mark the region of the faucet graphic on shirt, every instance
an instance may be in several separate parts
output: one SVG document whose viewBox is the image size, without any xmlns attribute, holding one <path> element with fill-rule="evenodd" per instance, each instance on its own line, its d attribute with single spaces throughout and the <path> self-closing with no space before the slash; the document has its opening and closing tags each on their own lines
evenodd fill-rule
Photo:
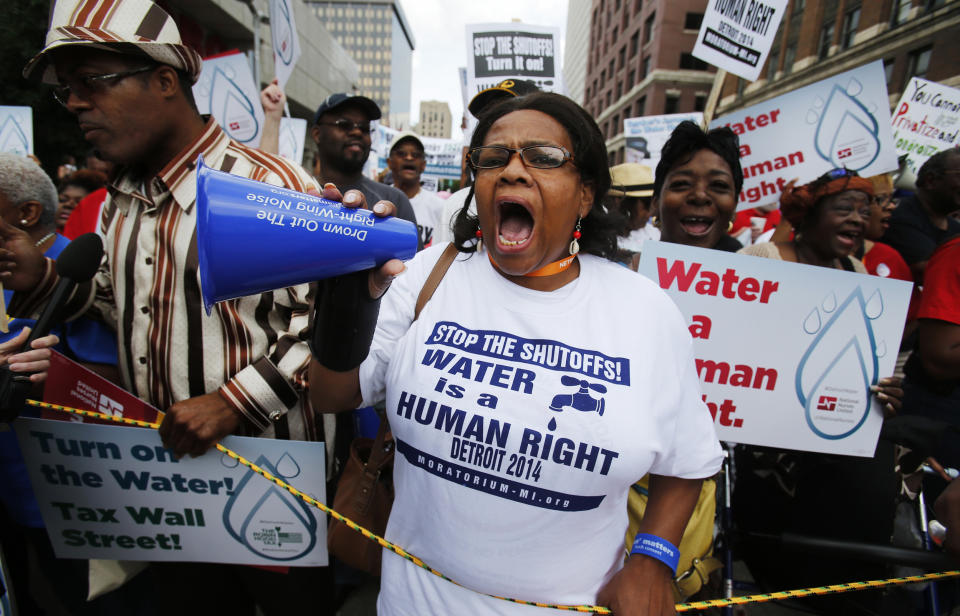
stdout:
<svg viewBox="0 0 960 616">
<path fill-rule="evenodd" d="M 566 386 L 578 386 L 578 391 L 573 394 L 561 394 L 555 395 L 549 407 L 553 411 L 561 412 L 566 406 L 582 412 L 592 412 L 596 411 L 599 415 L 603 415 L 605 403 L 603 397 L 595 398 L 591 396 L 590 390 L 603 394 L 607 392 L 607 388 L 601 384 L 590 383 L 575 377 L 564 375 L 561 379 L 561 383 Z"/>
</svg>

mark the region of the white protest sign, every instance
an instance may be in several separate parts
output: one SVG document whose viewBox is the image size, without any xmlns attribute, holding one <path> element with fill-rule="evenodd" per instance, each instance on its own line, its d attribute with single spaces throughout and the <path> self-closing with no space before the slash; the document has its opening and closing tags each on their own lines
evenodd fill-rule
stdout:
<svg viewBox="0 0 960 616">
<path fill-rule="evenodd" d="M 307 128 L 307 120 L 300 118 L 294 118 L 282 117 L 279 131 L 279 154 L 300 165 L 303 158 L 304 147 Z"/>
<path fill-rule="evenodd" d="M 32 108 L 27 106 L 0 106 L 0 152 L 4 152 L 22 155 L 33 154 L 33 141 Z"/>
<path fill-rule="evenodd" d="M 787 0 L 710 0 L 704 14 L 697 40 L 692 53 L 697 58 L 753 82 L 758 79 L 776 35 L 787 6 Z"/>
<path fill-rule="evenodd" d="M 845 167 L 856 171 L 864 177 L 896 170 L 898 165 L 890 125 L 889 104 L 881 60 L 862 66 L 713 120 L 709 127 L 729 126 L 739 136 L 744 182 L 737 209 L 745 209 L 777 202 L 785 184 L 795 178 L 805 184 L 833 168 Z"/>
<path fill-rule="evenodd" d="M 156 430 L 21 418 L 14 423 L 34 491 L 57 557 L 160 561 L 192 561 L 266 565 L 321 566 L 327 565 L 325 514 L 215 449 L 198 458 L 174 459 L 170 450 L 164 449 Z M 228 437 L 222 443 L 267 471 L 287 481 L 322 502 L 325 498 L 324 455 L 323 443 Z"/>
<path fill-rule="evenodd" d="M 914 175 L 928 158 L 939 151 L 957 146 L 960 133 L 960 90 L 922 79 L 913 77 L 910 81 L 895 109 L 892 121 L 893 137 L 897 153 L 907 155 L 907 165 Z"/>
<path fill-rule="evenodd" d="M 494 86 L 508 78 L 522 79 L 534 82 L 541 90 L 564 93 L 557 51 L 559 42 L 559 29 L 518 23 L 468 24 L 466 28 L 467 52 L 467 96 L 470 100 L 480 91 Z"/>
<path fill-rule="evenodd" d="M 460 179 L 462 144 L 457 140 L 426 137 L 417 136 L 424 145 L 426 165 L 421 178 L 448 179 Z M 377 154 L 380 169 L 387 168 L 388 149 L 391 142 L 400 131 L 380 125 L 374 134 L 371 150 Z"/>
<path fill-rule="evenodd" d="M 285 89 L 286 84 L 292 74 L 301 52 L 293 7 L 290 0 L 270 0 L 270 19 L 272 42 L 275 64 L 275 76 L 281 89 Z"/>
<path fill-rule="evenodd" d="M 662 242 L 645 243 L 638 271 L 659 284 L 672 298 L 689 323 L 704 399 L 714 417 L 718 438 L 727 441 L 790 449 L 872 457 L 883 418 L 882 408 L 868 388 L 893 373 L 912 285 L 898 280 Z"/>
<path fill-rule="evenodd" d="M 662 148 L 672 132 L 680 122 L 689 120 L 700 125 L 704 115 L 700 112 L 650 116 L 624 119 L 624 133 L 626 140 L 625 161 L 647 165 L 654 173 L 659 162 Z"/>
<path fill-rule="evenodd" d="M 261 139 L 264 116 L 260 95 L 245 55 L 238 51 L 204 59 L 201 75 L 192 89 L 200 114 L 211 114 L 230 138 L 249 146 L 258 147 Z"/>
</svg>

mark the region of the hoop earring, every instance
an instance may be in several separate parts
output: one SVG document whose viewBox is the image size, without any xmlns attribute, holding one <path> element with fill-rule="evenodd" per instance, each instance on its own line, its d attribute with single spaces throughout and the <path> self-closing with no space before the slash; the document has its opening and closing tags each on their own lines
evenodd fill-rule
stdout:
<svg viewBox="0 0 960 616">
<path fill-rule="evenodd" d="M 578 240 L 582 237 L 581 228 L 581 219 L 579 216 L 576 224 L 575 229 L 572 234 L 573 238 L 569 246 L 569 255 L 576 255 L 580 250 L 580 248 Z"/>
</svg>

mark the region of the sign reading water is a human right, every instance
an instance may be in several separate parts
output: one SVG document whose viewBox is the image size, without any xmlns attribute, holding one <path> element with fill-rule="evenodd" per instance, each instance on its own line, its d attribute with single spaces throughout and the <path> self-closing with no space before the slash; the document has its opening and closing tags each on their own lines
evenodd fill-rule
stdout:
<svg viewBox="0 0 960 616">
<path fill-rule="evenodd" d="M 960 141 L 960 90 L 922 79 L 913 76 L 905 89 L 895 109 L 892 121 L 893 136 L 897 153 L 907 155 L 907 165 L 914 176 L 926 160 L 939 151 L 957 146 Z"/>
<path fill-rule="evenodd" d="M 281 89 L 285 89 L 286 84 L 293 72 L 301 53 L 298 33 L 292 0 L 270 0 L 270 16 L 271 34 L 275 65 L 275 76 Z"/>
<path fill-rule="evenodd" d="M 0 152 L 4 152 L 22 155 L 33 154 L 33 139 L 32 108 L 28 106 L 0 106 Z"/>
<path fill-rule="evenodd" d="M 507 79 L 513 78 L 533 81 L 541 90 L 553 92 L 564 93 L 558 56 L 559 42 L 559 29 L 518 23 L 468 24 L 466 28 L 467 52 L 467 94 L 470 99 L 482 90 L 490 88 Z"/>
<path fill-rule="evenodd" d="M 255 147 L 259 146 L 264 120 L 264 114 L 259 92 L 246 56 L 237 50 L 204 59 L 201 73 L 197 82 L 192 88 L 199 113 L 212 115 L 229 137 L 243 144 Z"/>
<path fill-rule="evenodd" d="M 893 373 L 912 285 L 902 281 L 831 269 L 662 242 L 646 243 L 638 271 L 660 285 L 680 308 L 694 340 L 694 356 L 705 402 L 714 419 L 717 437 L 725 441 L 807 451 L 870 457 L 874 453 L 884 412 L 869 387 Z"/>
<path fill-rule="evenodd" d="M 776 35 L 787 6 L 787 0 L 709 0 L 693 52 L 694 56 L 751 82 L 758 79 Z"/>
<path fill-rule="evenodd" d="M 864 177 L 896 170 L 898 165 L 890 124 L 889 104 L 882 61 L 873 62 L 792 91 L 786 94 L 714 119 L 709 127 L 729 126 L 739 137 L 744 181 L 737 209 L 777 203 L 784 186 L 793 178 L 800 184 L 810 182 L 830 169 L 843 167 L 856 171 Z"/>
<path fill-rule="evenodd" d="M 196 458 L 174 458 L 171 451 L 163 448 L 157 430 L 21 418 L 14 423 L 27 468 L 54 551 L 61 558 L 215 562 L 268 565 L 323 566 L 327 564 L 324 514 L 216 449 Z M 231 437 L 222 440 L 224 445 L 321 502 L 325 502 L 324 451 L 322 443 Z"/>
</svg>

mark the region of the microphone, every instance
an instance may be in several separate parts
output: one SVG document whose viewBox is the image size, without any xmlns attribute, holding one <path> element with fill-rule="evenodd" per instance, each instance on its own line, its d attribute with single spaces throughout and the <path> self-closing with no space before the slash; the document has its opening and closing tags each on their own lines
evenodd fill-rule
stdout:
<svg viewBox="0 0 960 616">
<path fill-rule="evenodd" d="M 63 308 L 72 293 L 79 283 L 90 281 L 99 267 L 104 252 L 101 238 L 95 233 L 87 233 L 78 237 L 65 247 L 57 259 L 55 264 L 59 279 L 47 304 L 43 309 L 21 351 L 29 350 L 33 341 L 47 335 L 54 324 L 59 322 Z M 32 386 L 28 374 L 11 372 L 6 365 L 0 368 L 0 420 L 9 421 L 16 417 L 24 405 Z"/>
<path fill-rule="evenodd" d="M 101 238 L 95 233 L 86 233 L 71 241 L 58 256 L 55 265 L 59 278 L 49 301 L 41 313 L 24 345 L 23 350 L 30 350 L 32 341 L 47 335 L 52 327 L 58 320 L 59 313 L 78 283 L 89 281 L 95 275 L 103 256 L 103 246 Z"/>
</svg>

